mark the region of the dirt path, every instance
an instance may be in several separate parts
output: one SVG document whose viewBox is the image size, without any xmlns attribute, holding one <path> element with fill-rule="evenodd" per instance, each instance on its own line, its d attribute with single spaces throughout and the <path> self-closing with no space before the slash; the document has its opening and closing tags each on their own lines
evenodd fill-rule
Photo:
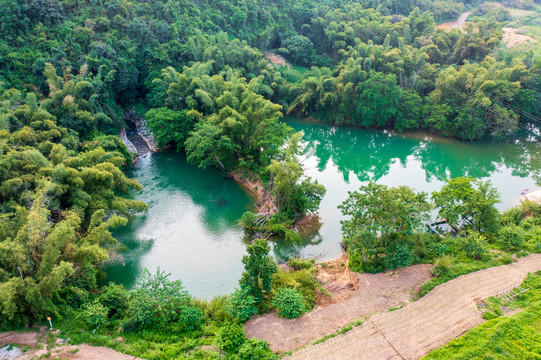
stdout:
<svg viewBox="0 0 541 360">
<path fill-rule="evenodd" d="M 40 359 L 43 355 L 46 359 L 79 360 L 144 360 L 133 356 L 120 353 L 112 349 L 105 347 L 98 347 L 85 344 L 74 345 L 58 347 L 51 350 L 40 350 L 28 352 L 19 357 L 15 358 L 15 360 L 23 360 Z M 45 355 L 50 353 L 50 357 Z"/>
<path fill-rule="evenodd" d="M 484 321 L 476 307 L 477 302 L 524 280 L 528 272 L 541 271 L 541 254 L 532 254 L 512 264 L 491 268 L 462 276 L 441 285 L 421 299 L 398 310 L 373 315 L 361 325 L 342 335 L 337 336 L 317 345 L 311 345 L 295 353 L 285 359 L 292 360 L 357 359 L 419 359 L 430 351 L 443 345 Z"/>
<path fill-rule="evenodd" d="M 39 349 L 39 347 L 44 346 L 39 340 L 45 333 L 45 327 L 38 332 L 17 332 L 13 331 L 0 333 L 0 348 L 7 344 L 16 344 L 20 346 L 30 346 L 38 349 L 25 352 L 20 355 L 13 358 L 9 355 L 7 359 L 22 360 L 38 359 L 45 357 L 49 359 L 94 360 L 143 360 L 132 356 L 123 354 L 109 348 L 92 346 L 84 344 L 78 345 L 69 345 L 56 347 L 51 350 L 45 349 Z M 50 356 L 45 355 L 50 354 Z"/>
<path fill-rule="evenodd" d="M 282 319 L 273 314 L 256 317 L 246 323 L 245 327 L 248 336 L 267 340 L 272 351 L 288 351 L 310 343 L 357 319 L 361 319 L 370 314 L 390 308 L 399 306 L 412 298 L 414 293 L 424 281 L 430 278 L 431 265 L 424 264 L 414 266 L 394 272 L 375 274 L 358 274 L 360 289 L 354 296 L 342 302 L 319 308 L 297 319 Z"/>
<path fill-rule="evenodd" d="M 454 28 L 458 28 L 461 29 L 464 25 L 466 20 L 471 13 L 471 11 L 469 11 L 462 14 L 458 17 L 456 21 L 452 22 L 443 23 L 436 26 L 436 29 L 441 28 L 445 30 L 445 31 L 449 31 Z"/>
</svg>

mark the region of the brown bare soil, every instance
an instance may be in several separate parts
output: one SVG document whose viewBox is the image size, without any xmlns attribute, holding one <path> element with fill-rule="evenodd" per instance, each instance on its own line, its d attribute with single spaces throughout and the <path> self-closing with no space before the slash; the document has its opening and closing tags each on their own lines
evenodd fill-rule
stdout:
<svg viewBox="0 0 541 360">
<path fill-rule="evenodd" d="M 519 259 L 516 263 L 487 269 L 461 276 L 437 287 L 431 292 L 416 302 L 410 303 L 400 309 L 376 314 L 367 319 L 362 325 L 317 345 L 310 345 L 288 357 L 289 360 L 353 359 L 357 360 L 390 359 L 419 359 L 430 351 L 443 345 L 483 322 L 481 314 L 476 305 L 480 301 L 496 294 L 500 291 L 523 281 L 527 273 L 541 270 L 541 254 L 533 254 Z"/>
<path fill-rule="evenodd" d="M 38 338 L 40 334 L 36 332 L 20 332 L 12 331 L 10 332 L 6 332 L 0 333 L 0 347 L 7 344 L 14 344 L 26 346 L 36 346 L 38 342 Z"/>
<path fill-rule="evenodd" d="M 518 29 L 509 27 L 502 28 L 504 34 L 502 42 L 508 47 L 512 47 L 524 44 L 531 42 L 536 42 L 538 41 L 532 38 L 532 37 L 521 34 L 521 33 L 526 31 L 522 29 Z"/>
<path fill-rule="evenodd" d="M 319 307 L 323 307 L 343 301 L 347 300 L 353 296 L 358 292 L 360 284 L 359 280 L 355 273 L 349 270 L 348 265 L 348 258 L 346 253 L 341 258 L 323 263 L 319 263 L 315 265 L 316 269 L 316 276 L 322 285 L 332 296 L 328 296 L 317 291 L 316 305 Z"/>
<path fill-rule="evenodd" d="M 273 64 L 281 66 L 287 66 L 287 64 L 285 58 L 279 55 L 268 51 L 264 51 L 263 53 L 264 57 L 268 60 Z"/>
<path fill-rule="evenodd" d="M 50 356 L 46 357 L 47 359 L 86 360 L 144 360 L 139 358 L 121 353 L 106 347 L 97 347 L 84 344 L 75 346 L 71 345 L 58 347 L 51 350 L 44 349 L 32 351 L 30 351 L 17 358 L 17 360 L 24 360 L 37 359 L 50 353 Z"/>
<path fill-rule="evenodd" d="M 120 353 L 112 349 L 104 347 L 97 347 L 84 344 L 80 345 L 63 345 L 63 339 L 57 339 L 57 347 L 48 350 L 42 342 L 47 329 L 43 326 L 39 332 L 19 332 L 13 331 L 0 333 L 0 347 L 7 344 L 14 344 L 20 346 L 29 346 L 35 349 L 24 352 L 21 356 L 16 357 L 17 360 L 24 360 L 37 359 L 50 354 L 46 359 L 62 359 L 85 360 L 143 360 L 132 356 Z"/>
<path fill-rule="evenodd" d="M 259 214 L 266 215 L 271 215 L 278 212 L 278 208 L 272 195 L 266 188 L 257 175 L 253 174 L 240 173 L 239 171 L 233 171 L 228 175 L 231 177 L 243 188 L 256 197 L 256 206 Z"/>
<path fill-rule="evenodd" d="M 355 274 L 357 281 L 353 286 L 359 289 L 351 295 L 352 291 L 348 290 L 352 273 L 341 265 L 342 259 L 331 261 L 327 269 L 323 269 L 323 265 L 318 263 L 318 279 L 330 281 L 326 285 L 335 290 L 335 296 L 344 300 L 335 303 L 331 300 L 329 304 L 325 303 L 297 319 L 284 319 L 272 314 L 254 317 L 244 325 L 248 336 L 267 340 L 272 351 L 289 351 L 313 342 L 341 327 L 371 314 L 393 307 L 397 307 L 411 300 L 421 284 L 431 277 L 430 272 L 432 265 L 425 264 L 413 266 L 391 272 L 375 274 Z M 320 296 L 319 301 L 324 301 Z"/>
<path fill-rule="evenodd" d="M 468 16 L 472 13 L 470 12 L 465 12 L 458 17 L 456 21 L 452 22 L 443 23 L 436 26 L 436 30 L 440 28 L 446 30 L 444 31 L 449 31 L 454 28 L 457 28 L 462 29 Z"/>
</svg>

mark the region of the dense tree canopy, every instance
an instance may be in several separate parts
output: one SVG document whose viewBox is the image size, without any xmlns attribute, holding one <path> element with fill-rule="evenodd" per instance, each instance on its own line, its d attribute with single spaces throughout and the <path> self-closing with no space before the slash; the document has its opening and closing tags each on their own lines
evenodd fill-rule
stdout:
<svg viewBox="0 0 541 360">
<path fill-rule="evenodd" d="M 506 12 L 492 12 L 484 8 L 461 29 L 436 29 L 436 23 L 456 17 L 470 2 L 430 0 L 300 0 L 216 0 L 127 0 L 123 1 L 11 0 L 0 2 L 0 302 L 0 324 L 21 324 L 42 312 L 59 313 L 64 304 L 77 307 L 86 302 L 89 290 L 95 290 L 98 269 L 117 248 L 110 230 L 125 223 L 147 207 L 130 196 L 141 187 L 122 172 L 133 160 L 117 134 L 125 126 L 125 112 L 135 106 L 142 110 L 160 146 L 172 144 L 186 153 L 189 162 L 200 167 L 213 166 L 226 173 L 240 169 L 256 173 L 275 197 L 287 225 L 307 212 L 315 212 L 326 190 L 305 177 L 298 159 L 300 138 L 281 119 L 284 114 L 304 114 L 332 124 L 403 130 L 424 129 L 437 134 L 471 141 L 490 136 L 504 137 L 526 126 L 541 110 L 541 57 L 532 53 L 515 57 L 499 49 Z M 428 208 L 425 197 L 406 188 L 388 189 L 372 184 L 348 198 L 342 210 L 353 218 L 344 224 L 347 238 L 378 240 L 391 233 L 409 233 Z M 489 185 L 463 180 L 450 181 L 434 199 L 442 215 L 479 231 L 494 230 L 496 197 Z M 267 287 L 268 279 L 260 287 L 255 272 L 251 275 L 252 295 L 258 298 Z M 286 65 L 272 64 L 267 51 L 285 56 Z M 397 260 L 406 258 L 410 249 L 395 247 Z M 87 314 L 103 312 L 101 307 L 87 305 Z M 382 172 L 387 164 L 375 162 L 375 172 Z M 370 149 L 370 144 L 355 144 L 356 149 Z M 283 224 L 271 223 L 273 229 L 284 230 Z M 362 235 L 352 233 L 366 226 Z"/>
<path fill-rule="evenodd" d="M 121 169 L 132 160 L 119 138 L 97 134 L 92 140 L 81 143 L 76 132 L 60 126 L 56 117 L 47 111 L 50 103 L 48 98 L 38 103 L 36 93 L 28 93 L 24 98 L 19 91 L 11 90 L 1 94 L 2 112 L 1 117 L 4 130 L 0 130 L 0 197 L 1 201 L 0 244 L 0 283 L 2 324 L 17 323 L 36 316 L 44 311 L 53 314 L 58 313 L 58 303 L 77 305 L 85 299 L 81 289 L 91 289 L 96 287 L 97 270 L 115 249 L 116 240 L 112 237 L 110 229 L 124 224 L 138 212 L 146 209 L 146 204 L 124 197 L 132 190 L 140 190 L 140 185 L 135 181 L 126 177 Z M 56 110 L 64 117 L 72 103 L 60 102 Z"/>
</svg>

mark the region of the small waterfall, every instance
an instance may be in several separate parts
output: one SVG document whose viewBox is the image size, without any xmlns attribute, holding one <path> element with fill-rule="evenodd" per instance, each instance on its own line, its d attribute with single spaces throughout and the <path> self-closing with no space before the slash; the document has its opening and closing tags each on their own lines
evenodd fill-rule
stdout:
<svg viewBox="0 0 541 360">
<path fill-rule="evenodd" d="M 129 151 L 138 156 L 144 155 L 148 153 L 157 151 L 153 136 L 148 127 L 144 118 L 136 114 L 137 113 L 133 109 L 125 113 L 128 129 L 121 129 L 119 135 L 128 148 Z"/>
</svg>

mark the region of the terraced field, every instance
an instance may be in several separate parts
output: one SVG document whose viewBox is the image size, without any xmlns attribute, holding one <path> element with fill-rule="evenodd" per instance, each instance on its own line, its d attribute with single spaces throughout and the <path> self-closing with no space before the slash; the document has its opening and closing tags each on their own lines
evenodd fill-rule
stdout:
<svg viewBox="0 0 541 360">
<path fill-rule="evenodd" d="M 309 346 L 291 355 L 288 359 L 309 360 L 338 359 L 342 360 L 353 359 L 417 359 L 425 355 L 430 351 L 443 345 L 484 321 L 475 305 L 481 300 L 497 294 L 498 292 L 523 281 L 528 273 L 541 270 L 541 254 L 534 254 L 520 259 L 515 263 L 483 270 L 462 276 L 439 286 L 417 302 L 411 303 L 399 310 L 373 315 L 357 328 L 319 344 Z"/>
</svg>

